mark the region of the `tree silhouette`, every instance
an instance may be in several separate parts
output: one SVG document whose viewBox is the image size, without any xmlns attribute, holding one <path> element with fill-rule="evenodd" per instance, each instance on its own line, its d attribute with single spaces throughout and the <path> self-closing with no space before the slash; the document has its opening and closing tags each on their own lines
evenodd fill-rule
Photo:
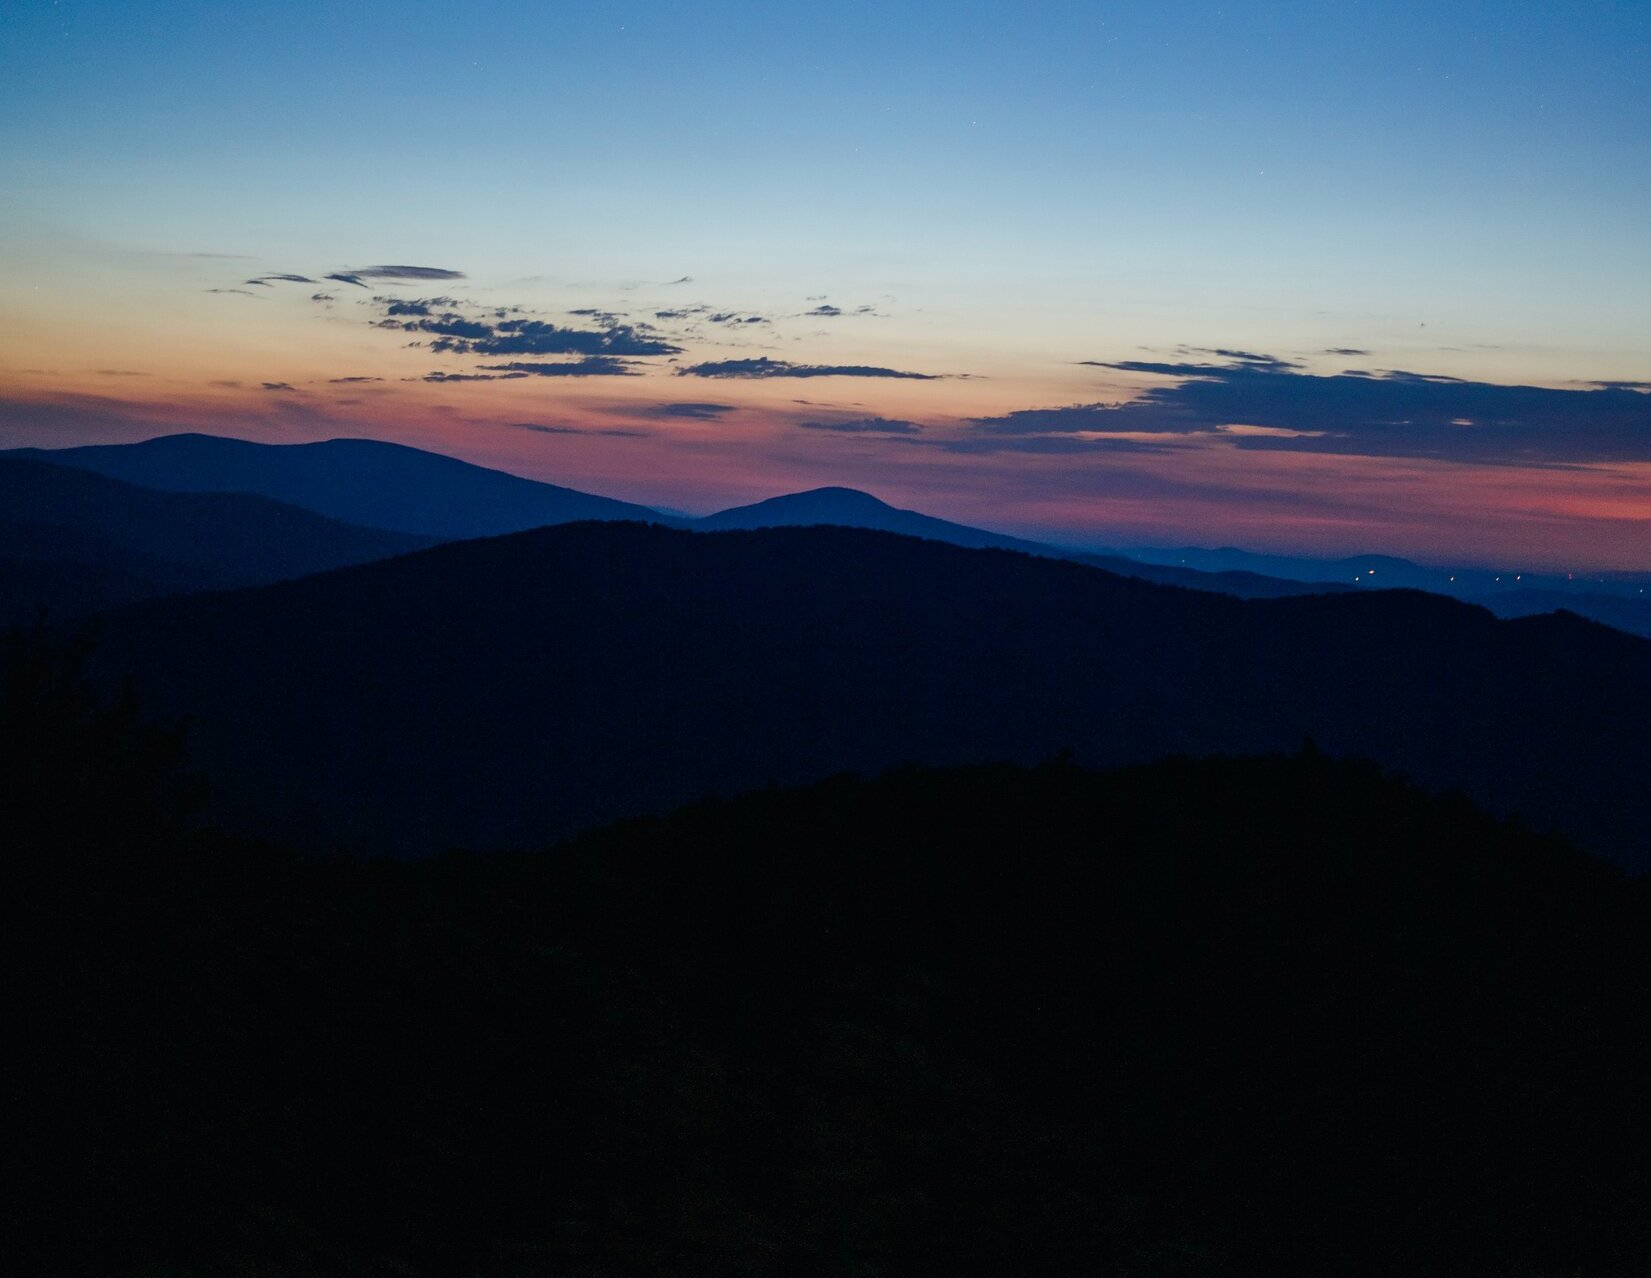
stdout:
<svg viewBox="0 0 1651 1278">
<path fill-rule="evenodd" d="M 0 643 L 0 805 L 12 844 L 13 870 L 20 860 L 102 861 L 154 847 L 158 841 L 179 831 L 203 803 L 202 783 L 181 769 L 185 730 L 145 722 L 129 688 L 110 696 L 87 678 L 86 667 L 95 640 L 89 635 L 65 639 L 40 622 L 11 629 Z"/>
</svg>

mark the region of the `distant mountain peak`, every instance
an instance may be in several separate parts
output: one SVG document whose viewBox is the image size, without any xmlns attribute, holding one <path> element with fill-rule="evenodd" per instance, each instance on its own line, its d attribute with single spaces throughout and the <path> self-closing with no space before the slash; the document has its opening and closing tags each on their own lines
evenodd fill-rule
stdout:
<svg viewBox="0 0 1651 1278">
<path fill-rule="evenodd" d="M 892 505 L 865 491 L 841 486 L 823 486 L 724 510 L 698 521 L 696 526 L 707 531 L 807 525 L 841 525 L 889 531 L 967 546 L 996 546 L 1042 552 L 1048 549 L 1035 544 L 943 520 Z"/>
<path fill-rule="evenodd" d="M 773 508 L 784 506 L 808 506 L 829 505 L 835 508 L 888 511 L 898 509 L 866 491 L 840 486 L 823 486 L 816 488 L 781 495 L 756 503 L 742 509 Z"/>
</svg>

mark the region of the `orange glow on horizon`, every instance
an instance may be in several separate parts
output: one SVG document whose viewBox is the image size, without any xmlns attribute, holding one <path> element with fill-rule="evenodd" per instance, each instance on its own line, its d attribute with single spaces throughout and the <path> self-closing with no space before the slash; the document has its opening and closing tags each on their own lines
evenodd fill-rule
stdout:
<svg viewBox="0 0 1651 1278">
<path fill-rule="evenodd" d="M 351 435 L 393 440 L 542 480 L 697 513 L 828 483 L 864 488 L 895 504 L 998 530 L 1077 544 L 1230 544 L 1302 554 L 1394 553 L 1430 562 L 1520 564 L 1535 568 L 1641 570 L 1651 567 L 1651 464 L 1527 468 L 1234 448 L 1230 443 L 1180 441 L 1165 453 L 1117 452 L 1101 444 L 1091 454 L 960 453 L 942 446 L 956 431 L 956 387 L 945 387 L 952 417 L 925 414 L 921 436 L 884 438 L 797 428 L 799 419 L 834 414 L 897 417 L 935 385 L 922 382 L 875 401 L 859 383 L 841 399 L 814 386 L 714 382 L 659 376 L 601 379 L 614 385 L 545 388 L 537 381 L 433 386 L 422 382 L 292 382 L 290 390 L 238 385 L 185 386 L 182 378 L 140 377 L 112 370 L 83 375 L 66 391 L 62 375 L 17 373 L 0 390 L 5 445 L 52 447 L 133 440 L 187 429 L 288 443 Z M 651 416 L 649 408 L 670 401 L 733 405 L 715 420 Z"/>
</svg>

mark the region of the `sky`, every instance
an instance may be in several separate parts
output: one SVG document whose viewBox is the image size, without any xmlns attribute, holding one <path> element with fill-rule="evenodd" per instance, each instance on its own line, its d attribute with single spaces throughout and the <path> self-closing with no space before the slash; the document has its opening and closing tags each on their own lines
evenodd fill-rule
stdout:
<svg viewBox="0 0 1651 1278">
<path fill-rule="evenodd" d="M 1651 3 L 1627 2 L 995 3 L 274 4 L 0 2 L 0 446 L 69 446 L 196 430 L 280 442 L 353 435 L 396 440 L 573 487 L 696 513 L 809 487 L 843 483 L 931 514 L 1082 546 L 1228 544 L 1297 554 L 1396 553 L 1429 562 L 1651 571 Z"/>
</svg>

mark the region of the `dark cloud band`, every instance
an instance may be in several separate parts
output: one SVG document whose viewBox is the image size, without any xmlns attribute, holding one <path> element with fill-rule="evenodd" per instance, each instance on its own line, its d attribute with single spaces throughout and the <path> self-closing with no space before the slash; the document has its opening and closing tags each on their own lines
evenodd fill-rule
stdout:
<svg viewBox="0 0 1651 1278">
<path fill-rule="evenodd" d="M 354 270 L 344 273 L 359 280 L 405 281 L 409 282 L 465 279 L 465 272 L 450 269 L 408 265 L 377 265 Z M 340 278 L 340 276 L 330 276 L 327 278 Z"/>
<path fill-rule="evenodd" d="M 881 378 L 920 380 L 939 380 L 938 375 L 896 370 L 882 367 L 855 365 L 822 365 L 800 364 L 762 357 L 701 363 L 678 369 L 678 375 L 706 378 L 727 378 L 750 379 L 838 377 Z"/>
<path fill-rule="evenodd" d="M 653 405 L 645 411 L 648 416 L 666 418 L 674 418 L 694 420 L 715 420 L 727 413 L 735 411 L 735 406 L 708 402 L 677 402 Z"/>
<path fill-rule="evenodd" d="M 515 362 L 481 365 L 484 370 L 512 376 L 567 377 L 600 376 L 620 376 L 637 375 L 629 362 L 607 356 L 592 356 L 583 359 L 565 362 Z"/>
<path fill-rule="evenodd" d="M 1273 357 L 1234 352 L 1231 363 L 1124 361 L 1089 361 L 1101 367 L 1174 379 L 1172 385 L 1152 387 L 1138 400 L 1117 404 L 1094 403 L 1014 412 L 970 422 L 979 437 L 1002 439 L 1084 434 L 1189 435 L 1224 432 L 1237 447 L 1504 464 L 1571 464 L 1651 460 L 1651 394 L 1628 383 L 1599 384 L 1580 390 L 1485 383 L 1398 370 L 1315 376 Z M 1262 427 L 1272 434 L 1237 433 L 1232 427 Z"/>
</svg>

